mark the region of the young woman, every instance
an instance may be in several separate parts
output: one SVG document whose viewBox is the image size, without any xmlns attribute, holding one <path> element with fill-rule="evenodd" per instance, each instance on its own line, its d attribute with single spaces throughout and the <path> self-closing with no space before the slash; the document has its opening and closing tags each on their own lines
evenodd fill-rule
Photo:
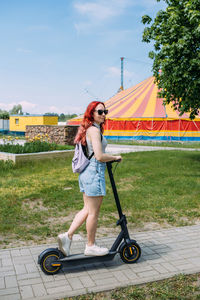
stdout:
<svg viewBox="0 0 200 300">
<path fill-rule="evenodd" d="M 102 136 L 103 130 L 103 125 L 105 122 L 105 117 L 108 112 L 105 108 L 105 106 L 103 102 L 94 101 L 89 104 L 87 108 L 75 139 L 75 143 L 81 142 L 83 145 L 87 145 L 88 155 L 94 154 L 90 161 L 90 163 L 86 168 L 79 176 L 79 184 L 80 190 L 83 194 L 84 206 L 82 210 L 77 213 L 68 231 L 68 232 L 58 235 L 58 241 L 60 250 L 67 256 L 69 255 L 70 248 L 73 235 L 78 228 L 86 221 L 87 238 L 87 242 L 84 254 L 87 255 L 100 256 L 107 255 L 109 249 L 100 247 L 95 244 L 95 237 L 99 213 L 103 198 L 106 194 L 105 185 L 105 174 L 106 162 L 116 160 L 121 160 L 121 156 L 115 156 L 105 153 L 105 149 L 107 145 L 106 139 Z"/>
</svg>

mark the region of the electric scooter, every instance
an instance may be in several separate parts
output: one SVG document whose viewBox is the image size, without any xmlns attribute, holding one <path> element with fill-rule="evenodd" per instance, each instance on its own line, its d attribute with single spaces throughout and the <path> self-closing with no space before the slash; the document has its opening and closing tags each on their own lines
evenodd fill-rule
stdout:
<svg viewBox="0 0 200 300">
<path fill-rule="evenodd" d="M 53 275 L 59 272 L 63 266 L 68 267 L 78 265 L 82 265 L 90 263 L 104 262 L 106 261 L 113 260 L 116 254 L 119 253 L 122 261 L 129 264 L 137 262 L 140 257 L 141 253 L 141 249 L 135 240 L 130 239 L 129 232 L 128 232 L 126 216 L 123 214 L 116 187 L 112 171 L 112 163 L 117 161 L 113 161 L 106 163 L 109 176 L 115 200 L 117 208 L 119 215 L 119 219 L 116 224 L 117 226 L 121 225 L 121 231 L 117 237 L 110 250 L 108 254 L 103 256 L 86 256 L 83 254 L 75 254 L 66 256 L 57 248 L 49 248 L 43 251 L 38 257 L 38 263 L 45 274 L 49 275 Z"/>
</svg>

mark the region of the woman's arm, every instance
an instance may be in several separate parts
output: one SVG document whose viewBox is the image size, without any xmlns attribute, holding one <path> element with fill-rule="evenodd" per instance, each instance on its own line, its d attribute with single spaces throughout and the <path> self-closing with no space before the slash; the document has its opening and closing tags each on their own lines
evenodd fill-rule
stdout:
<svg viewBox="0 0 200 300">
<path fill-rule="evenodd" d="M 97 160 L 102 162 L 106 162 L 116 160 L 120 160 L 122 159 L 121 156 L 107 154 L 102 152 L 102 148 L 101 137 L 99 129 L 93 126 L 92 126 L 87 130 L 89 140 L 92 142 L 93 149 L 94 151 L 94 155 Z"/>
</svg>

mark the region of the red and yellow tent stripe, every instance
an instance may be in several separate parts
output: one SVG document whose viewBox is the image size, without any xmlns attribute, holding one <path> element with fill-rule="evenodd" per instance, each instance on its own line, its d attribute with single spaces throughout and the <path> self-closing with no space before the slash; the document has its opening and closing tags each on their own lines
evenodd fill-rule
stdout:
<svg viewBox="0 0 200 300">
<path fill-rule="evenodd" d="M 106 121 L 104 135 L 110 139 L 126 139 L 131 140 L 135 139 L 156 140 L 183 140 L 187 141 L 191 140 L 196 141 L 200 141 L 200 114 L 195 118 L 197 119 L 191 121 L 189 118 L 189 114 L 183 114 L 182 116 L 169 105 L 163 106 L 163 99 L 158 97 L 158 88 L 154 81 L 154 76 L 147 79 L 132 87 L 118 93 L 105 102 L 105 106 L 109 111 Z M 68 124 L 75 125 L 80 124 L 82 116 L 68 121 Z"/>
</svg>

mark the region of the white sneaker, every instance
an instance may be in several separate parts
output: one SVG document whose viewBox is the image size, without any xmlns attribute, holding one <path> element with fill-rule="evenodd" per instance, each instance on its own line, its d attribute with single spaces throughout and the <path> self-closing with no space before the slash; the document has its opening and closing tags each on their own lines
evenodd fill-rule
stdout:
<svg viewBox="0 0 200 300">
<path fill-rule="evenodd" d="M 57 238 L 59 246 L 59 248 L 65 256 L 69 256 L 70 252 L 70 248 L 72 240 L 68 237 L 68 233 L 62 233 L 64 234 L 59 234 Z"/>
<path fill-rule="evenodd" d="M 91 246 L 88 246 L 86 243 L 86 249 L 85 247 L 84 255 L 89 256 L 103 256 L 109 253 L 109 250 L 107 248 L 99 247 L 96 245 L 95 244 Z"/>
</svg>

